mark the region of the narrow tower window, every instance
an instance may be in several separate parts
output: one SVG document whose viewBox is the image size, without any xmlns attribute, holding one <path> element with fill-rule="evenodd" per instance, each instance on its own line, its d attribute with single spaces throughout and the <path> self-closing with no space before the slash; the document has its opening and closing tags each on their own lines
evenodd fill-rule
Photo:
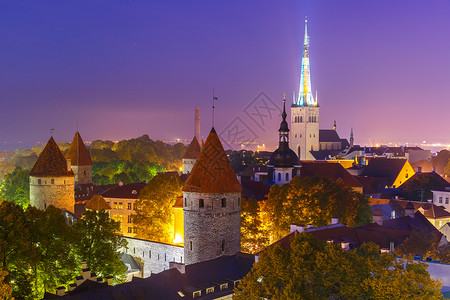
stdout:
<svg viewBox="0 0 450 300">
<path fill-rule="evenodd" d="M 189 245 L 190 251 L 192 251 L 193 247 L 192 241 L 191 240 Z"/>
<path fill-rule="evenodd" d="M 221 247 L 222 252 L 226 251 L 225 250 L 225 240 L 222 240 Z"/>
<path fill-rule="evenodd" d="M 226 206 L 226 198 L 222 198 L 221 201 L 221 205 L 224 209 Z"/>
<path fill-rule="evenodd" d="M 204 199 L 199 199 L 199 208 L 203 208 L 204 206 Z"/>
</svg>

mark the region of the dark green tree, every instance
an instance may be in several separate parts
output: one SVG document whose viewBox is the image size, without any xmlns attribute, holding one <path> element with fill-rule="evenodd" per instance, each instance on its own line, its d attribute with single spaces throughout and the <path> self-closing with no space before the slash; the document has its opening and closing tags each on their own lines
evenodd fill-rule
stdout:
<svg viewBox="0 0 450 300">
<path fill-rule="evenodd" d="M 29 178 L 29 171 L 16 167 L 13 172 L 7 174 L 4 177 L 2 187 L 1 185 L 0 197 L 7 201 L 11 202 L 15 202 L 23 207 L 27 207 L 30 201 Z"/>
<path fill-rule="evenodd" d="M 234 300 L 281 299 L 441 299 L 442 295 L 440 291 L 441 283 L 431 279 L 426 269 L 426 265 L 406 260 L 397 260 L 392 254 L 380 254 L 380 249 L 374 244 L 365 244 L 356 249 L 344 251 L 336 244 L 319 241 L 308 234 L 302 233 L 294 237 L 289 248 L 284 248 L 278 244 L 270 247 L 261 253 L 258 261 L 235 289 Z"/>
<path fill-rule="evenodd" d="M 116 234 L 120 228 L 120 223 L 109 218 L 109 213 L 103 210 L 99 211 L 93 211 L 89 210 L 84 213 L 82 218 L 76 222 L 73 226 L 76 235 L 77 241 L 75 245 L 75 251 L 82 260 L 86 260 L 88 265 L 93 272 L 102 277 L 110 276 L 114 276 L 117 282 L 121 282 L 126 271 L 126 267 L 120 259 L 120 250 L 126 247 L 126 241 L 120 236 Z"/>
<path fill-rule="evenodd" d="M 334 182 L 327 178 L 309 177 L 298 177 L 296 176 L 287 184 L 281 186 L 273 185 L 270 190 L 267 200 L 263 202 L 261 206 L 263 221 L 271 235 L 271 242 L 289 233 L 289 227 L 291 223 L 312 224 L 319 226 L 330 224 L 332 217 L 339 218 L 340 222 L 345 223 L 351 226 L 363 225 L 371 222 L 372 209 L 370 207 L 368 199 L 361 194 L 344 185 L 342 182 Z"/>
<path fill-rule="evenodd" d="M 135 208 L 136 214 L 134 217 L 134 222 L 137 228 L 137 233 L 140 238 L 148 239 L 163 242 L 169 243 L 173 241 L 173 230 L 174 226 L 173 207 L 177 197 L 182 195 L 182 182 L 178 176 L 169 176 L 161 174 L 154 177 L 141 191 L 138 198 L 135 203 Z"/>
</svg>

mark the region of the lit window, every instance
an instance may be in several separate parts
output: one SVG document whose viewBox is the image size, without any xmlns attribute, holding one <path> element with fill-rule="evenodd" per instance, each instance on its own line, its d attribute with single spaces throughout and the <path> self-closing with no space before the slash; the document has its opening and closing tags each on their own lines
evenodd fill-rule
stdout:
<svg viewBox="0 0 450 300">
<path fill-rule="evenodd" d="M 220 290 L 223 290 L 228 288 L 228 283 L 225 283 L 220 285 Z"/>
<path fill-rule="evenodd" d="M 193 298 L 196 298 L 201 297 L 201 291 L 197 291 L 193 293 Z"/>
<path fill-rule="evenodd" d="M 128 233 L 132 233 L 132 227 L 128 227 Z"/>
<path fill-rule="evenodd" d="M 116 209 L 117 209 L 117 202 L 114 202 L 113 208 Z"/>
<path fill-rule="evenodd" d="M 211 287 L 206 289 L 206 294 L 209 294 L 214 292 L 214 287 Z"/>
<path fill-rule="evenodd" d="M 118 209 L 123 209 L 123 204 L 124 203 L 120 202 L 119 203 Z"/>
</svg>

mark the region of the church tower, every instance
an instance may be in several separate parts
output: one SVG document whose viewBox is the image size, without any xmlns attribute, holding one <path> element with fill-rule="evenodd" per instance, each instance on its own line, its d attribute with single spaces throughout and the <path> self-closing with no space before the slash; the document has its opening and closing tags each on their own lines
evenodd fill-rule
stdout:
<svg viewBox="0 0 450 300">
<path fill-rule="evenodd" d="M 319 106 L 317 100 L 317 94 L 315 100 L 312 94 L 311 85 L 309 51 L 309 38 L 307 32 L 307 20 L 305 20 L 305 31 L 300 83 L 298 97 L 295 97 L 295 91 L 294 94 L 293 103 L 291 107 L 291 128 L 292 132 L 291 139 L 294 150 L 297 154 L 300 160 L 312 160 L 314 159 L 310 152 L 319 150 Z"/>
<path fill-rule="evenodd" d="M 285 101 L 287 100 L 283 99 L 283 106 L 282 121 L 280 125 L 279 132 L 279 145 L 278 149 L 274 151 L 270 157 L 269 162 L 267 163 L 269 179 L 272 179 L 275 184 L 282 185 L 292 180 L 292 177 L 300 174 L 300 163 L 298 158 L 294 151 L 289 148 L 289 130 L 288 125 L 286 119 L 287 116 L 285 108 Z"/>
<path fill-rule="evenodd" d="M 66 154 L 66 159 L 71 159 L 71 168 L 75 175 L 75 188 L 79 188 L 85 186 L 87 187 L 92 185 L 92 168 L 93 164 L 89 153 L 78 131 L 77 131 L 69 148 Z"/>
<path fill-rule="evenodd" d="M 30 172 L 30 204 L 40 209 L 45 209 L 50 205 L 69 211 L 73 213 L 75 200 L 74 191 L 74 174 L 71 168 L 71 164 L 70 160 L 66 160 L 55 141 L 52 136 L 51 137 Z"/>
<path fill-rule="evenodd" d="M 242 188 L 224 150 L 216 131 L 213 127 L 183 187 L 184 235 L 184 258 L 187 265 L 215 258 L 222 255 L 232 255 L 240 251 L 241 201 Z"/>
</svg>

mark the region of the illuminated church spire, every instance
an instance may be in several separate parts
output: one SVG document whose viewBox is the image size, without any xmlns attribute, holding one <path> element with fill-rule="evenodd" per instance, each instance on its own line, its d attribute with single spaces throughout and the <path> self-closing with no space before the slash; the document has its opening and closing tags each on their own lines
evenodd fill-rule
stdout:
<svg viewBox="0 0 450 300">
<path fill-rule="evenodd" d="M 294 95 L 293 104 L 295 106 L 317 106 L 317 99 L 314 99 L 312 93 L 310 72 L 309 51 L 309 38 L 307 32 L 307 21 L 305 18 L 305 28 L 304 43 L 302 59 L 301 74 L 299 90 L 298 98 L 296 99 Z"/>
</svg>

